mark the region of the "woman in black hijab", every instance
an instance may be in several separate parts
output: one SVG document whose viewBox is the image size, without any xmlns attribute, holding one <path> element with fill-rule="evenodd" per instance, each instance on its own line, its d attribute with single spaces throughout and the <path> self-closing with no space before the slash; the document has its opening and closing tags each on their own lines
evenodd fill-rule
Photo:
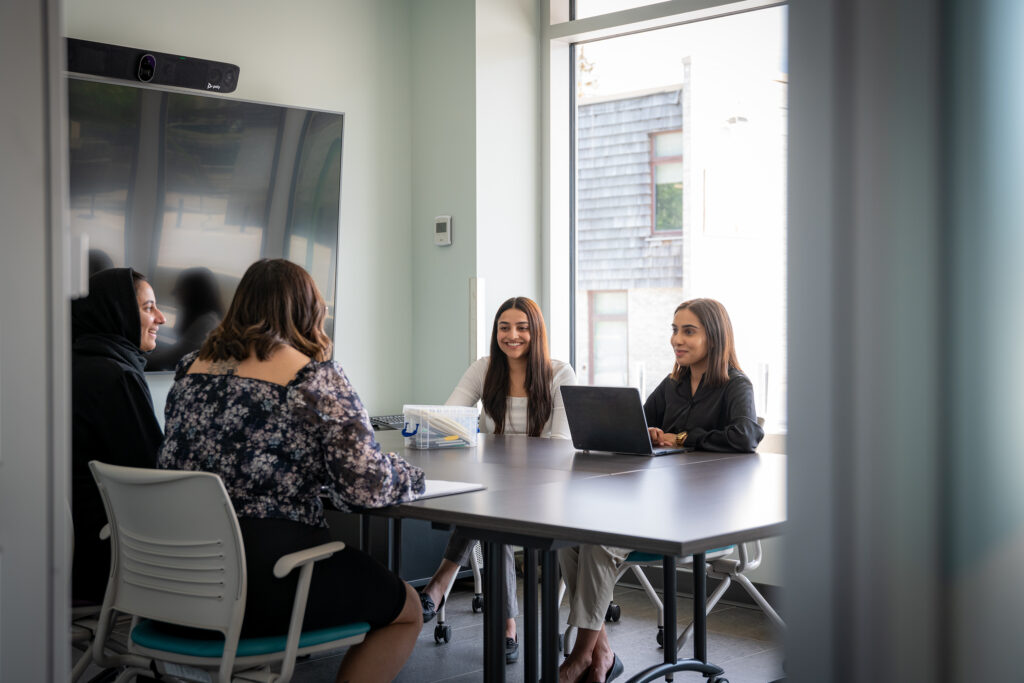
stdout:
<svg viewBox="0 0 1024 683">
<path fill-rule="evenodd" d="M 72 509 L 75 537 L 72 578 L 73 598 L 77 601 L 102 602 L 109 573 L 110 550 L 108 542 L 99 540 L 99 531 L 107 521 L 101 498 L 88 466 L 90 460 L 126 466 L 154 467 L 162 436 L 143 371 L 147 352 L 155 348 L 157 329 L 166 321 L 156 305 L 152 288 L 142 275 L 129 268 L 112 268 L 97 273 L 89 279 L 90 296 L 72 302 L 72 408 L 73 416 Z"/>
</svg>

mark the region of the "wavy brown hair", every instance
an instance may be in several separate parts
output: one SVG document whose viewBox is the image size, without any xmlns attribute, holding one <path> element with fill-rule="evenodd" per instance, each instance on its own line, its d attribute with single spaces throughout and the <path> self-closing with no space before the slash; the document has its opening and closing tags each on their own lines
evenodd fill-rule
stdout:
<svg viewBox="0 0 1024 683">
<path fill-rule="evenodd" d="M 528 423 L 527 432 L 529 436 L 539 436 L 551 415 L 553 408 L 550 386 L 553 374 L 544 319 L 539 306 L 528 297 L 514 297 L 507 300 L 498 308 L 493 321 L 490 349 L 490 360 L 484 382 L 482 397 L 483 408 L 495 423 L 495 434 L 504 434 L 507 396 L 509 392 L 510 373 L 507 355 L 500 349 L 497 337 L 499 319 L 504 312 L 513 308 L 526 314 L 531 338 L 527 362 L 525 382 L 526 386 Z"/>
<path fill-rule="evenodd" d="M 716 300 L 705 298 L 699 298 L 683 302 L 675 309 L 673 316 L 681 310 L 689 310 L 695 315 L 704 329 L 706 338 L 708 365 L 704 375 L 708 386 L 720 386 L 728 382 L 730 368 L 740 369 L 735 350 L 733 329 L 730 318 L 724 306 Z M 681 378 L 683 367 L 675 362 L 671 376 L 676 382 Z"/>
<path fill-rule="evenodd" d="M 326 305 L 312 277 L 301 267 L 285 259 L 263 259 L 252 264 L 242 277 L 223 321 L 210 333 L 198 353 L 201 360 L 216 361 L 232 359 L 242 361 L 254 353 L 259 360 L 264 361 L 280 346 L 287 345 L 318 361 L 329 360 L 333 344 L 322 329 L 326 313 Z"/>
</svg>

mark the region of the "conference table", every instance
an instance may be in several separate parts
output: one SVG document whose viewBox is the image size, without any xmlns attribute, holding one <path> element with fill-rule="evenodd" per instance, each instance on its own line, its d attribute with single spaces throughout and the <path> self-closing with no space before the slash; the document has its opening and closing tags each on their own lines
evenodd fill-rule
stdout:
<svg viewBox="0 0 1024 683">
<path fill-rule="evenodd" d="M 480 435 L 476 447 L 429 450 L 406 449 L 399 432 L 382 431 L 375 434 L 383 449 L 396 452 L 424 470 L 427 478 L 484 484 L 484 490 L 420 500 L 372 512 L 396 519 L 420 519 L 437 525 L 455 527 L 482 541 L 484 552 L 484 592 L 490 595 L 503 594 L 502 545 L 521 545 L 525 553 L 523 630 L 524 680 L 556 681 L 558 662 L 557 548 L 584 543 L 625 547 L 662 556 L 665 596 L 676 594 L 675 558 L 694 555 L 694 657 L 679 660 L 674 646 L 665 647 L 665 660 L 630 679 L 637 682 L 655 680 L 670 671 L 698 671 L 712 678 L 723 675 L 722 669 L 706 661 L 706 600 L 704 550 L 780 535 L 785 523 L 785 455 L 775 454 L 729 454 L 694 452 L 653 457 L 576 451 L 568 441 L 517 436 Z M 504 682 L 504 616 L 499 608 L 484 610 L 484 680 Z M 667 598 L 664 602 L 665 644 L 676 642 L 676 601 Z M 537 604 L 538 563 L 541 571 L 540 617 L 530 606 Z M 393 556 L 398 561 L 399 532 L 393 539 Z M 540 662 L 536 660 L 538 633 L 541 639 Z"/>
</svg>

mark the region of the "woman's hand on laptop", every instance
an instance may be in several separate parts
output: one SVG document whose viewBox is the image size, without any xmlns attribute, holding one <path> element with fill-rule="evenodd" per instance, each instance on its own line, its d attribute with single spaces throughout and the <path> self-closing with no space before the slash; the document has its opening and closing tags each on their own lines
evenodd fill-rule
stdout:
<svg viewBox="0 0 1024 683">
<path fill-rule="evenodd" d="M 653 446 L 658 447 L 672 447 L 676 445 L 676 434 L 672 433 L 668 433 L 658 428 L 648 428 L 651 440 Z"/>
</svg>

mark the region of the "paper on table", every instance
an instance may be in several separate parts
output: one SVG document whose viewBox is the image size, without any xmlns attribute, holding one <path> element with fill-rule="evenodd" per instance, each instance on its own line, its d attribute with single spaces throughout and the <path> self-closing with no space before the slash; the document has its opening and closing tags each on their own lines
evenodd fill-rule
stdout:
<svg viewBox="0 0 1024 683">
<path fill-rule="evenodd" d="M 482 484 L 470 482 L 451 481 L 445 480 L 425 479 L 426 488 L 425 492 L 417 497 L 416 500 L 457 494 L 485 489 L 486 487 Z"/>
</svg>

